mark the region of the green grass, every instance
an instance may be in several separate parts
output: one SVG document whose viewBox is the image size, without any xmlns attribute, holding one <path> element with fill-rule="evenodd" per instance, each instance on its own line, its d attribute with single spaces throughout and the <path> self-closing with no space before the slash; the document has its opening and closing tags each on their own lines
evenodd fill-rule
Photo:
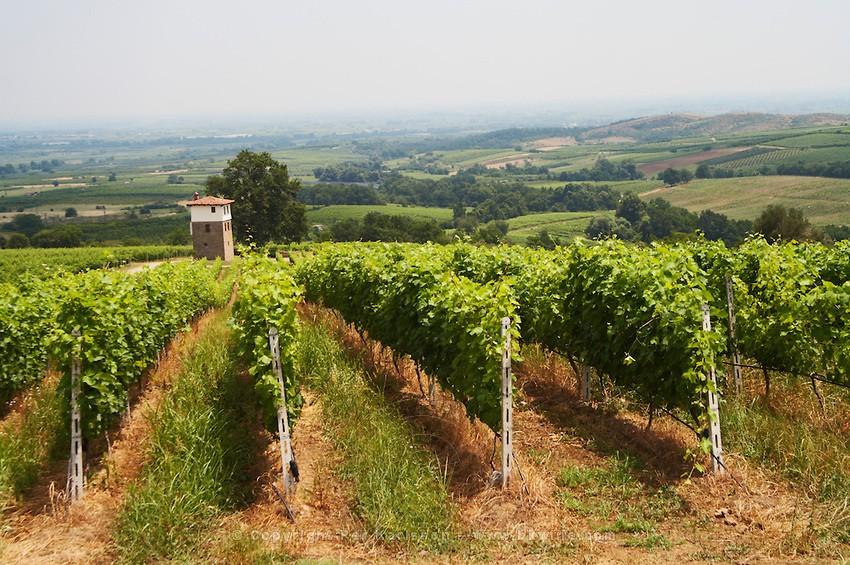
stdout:
<svg viewBox="0 0 850 565">
<path fill-rule="evenodd" d="M 337 221 L 349 219 L 361 219 L 370 212 L 377 212 L 392 215 L 401 215 L 421 219 L 433 219 L 439 222 L 451 220 L 453 216 L 451 209 L 413 206 L 405 207 L 397 205 L 333 205 L 315 208 L 308 206 L 307 217 L 308 224 L 315 224 L 330 225 Z"/>
<path fill-rule="evenodd" d="M 225 311 L 218 314 L 208 325 L 187 357 L 167 396 L 150 418 L 151 435 L 141 476 L 128 493 L 117 517 L 113 538 L 121 561 L 133 563 L 172 560 L 181 561 L 194 556 L 216 518 L 247 500 L 251 482 L 241 474 L 250 461 L 252 452 L 248 445 L 244 411 L 252 408 L 251 387 L 236 380 L 230 336 Z"/>
<path fill-rule="evenodd" d="M 363 521 L 369 534 L 387 543 L 398 543 L 432 551 L 446 549 L 454 544 L 453 512 L 445 483 L 431 456 L 415 439 L 412 431 L 397 411 L 386 405 L 383 397 L 369 387 L 363 369 L 348 358 L 334 339 L 319 324 L 304 327 L 299 339 L 298 364 L 304 381 L 319 392 L 322 402 L 322 410 L 332 442 L 342 452 L 344 463 L 338 471 L 343 478 L 354 483 L 355 512 Z"/>
<path fill-rule="evenodd" d="M 648 550 L 658 549 L 658 548 L 666 550 L 671 548 L 672 546 L 671 542 L 663 535 L 655 533 L 648 533 L 643 536 L 637 536 L 625 541 L 624 546 L 629 547 L 640 548 Z"/>
<path fill-rule="evenodd" d="M 551 236 L 563 239 L 570 239 L 580 236 L 584 236 L 585 231 L 592 218 L 599 216 L 613 216 L 613 211 L 602 210 L 590 212 L 552 212 L 527 215 L 509 219 L 507 240 L 512 243 L 524 243 L 530 236 L 538 234 L 541 230 L 546 229 Z"/>
<path fill-rule="evenodd" d="M 653 526 L 649 521 L 642 519 L 629 519 L 618 516 L 614 522 L 599 529 L 603 532 L 622 533 L 647 533 L 653 531 Z"/>
<path fill-rule="evenodd" d="M 675 205 L 684 207 L 695 212 L 708 209 L 725 214 L 734 219 L 754 219 L 770 204 L 780 204 L 801 209 L 814 224 L 818 225 L 850 223 L 850 180 L 815 177 L 771 176 L 757 176 L 726 179 L 698 179 L 681 186 L 655 189 L 640 195 L 645 198 L 661 197 Z"/>
</svg>

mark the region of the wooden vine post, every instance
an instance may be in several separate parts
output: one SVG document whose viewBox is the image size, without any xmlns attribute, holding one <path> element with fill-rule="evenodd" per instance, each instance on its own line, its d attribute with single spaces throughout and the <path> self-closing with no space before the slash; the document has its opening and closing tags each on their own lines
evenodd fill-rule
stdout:
<svg viewBox="0 0 850 565">
<path fill-rule="evenodd" d="M 280 359 L 279 336 L 277 328 L 270 328 L 269 333 L 269 343 L 272 356 L 273 368 L 279 384 L 281 400 L 277 413 L 282 469 L 282 480 L 286 493 L 294 492 L 296 480 L 292 472 L 292 466 L 293 456 L 286 403 L 285 387 Z"/>
<path fill-rule="evenodd" d="M 82 435 L 79 398 L 81 393 L 81 353 L 79 349 L 81 335 L 79 330 L 74 329 L 71 334 L 77 343 L 78 347 L 74 348 L 74 353 L 71 362 L 71 395 L 70 402 L 71 424 L 71 446 L 68 470 L 67 491 L 69 500 L 73 502 L 82 498 L 84 490 Z"/>
<path fill-rule="evenodd" d="M 501 334 L 504 340 L 504 346 L 502 360 L 502 426 L 501 437 L 502 441 L 501 480 L 501 487 L 505 488 L 509 485 L 511 477 L 513 454 L 512 439 L 512 379 L 511 356 L 511 319 L 506 317 L 501 319 Z"/>
<path fill-rule="evenodd" d="M 708 377 L 708 408 L 710 423 L 711 454 L 712 470 L 714 474 L 719 475 L 724 474 L 724 469 L 721 434 L 719 415 L 719 404 L 717 392 L 717 385 L 715 368 L 711 368 Z M 705 303 L 702 307 L 703 323 L 703 330 L 707 332 L 711 331 L 711 324 L 709 306 Z"/>
<path fill-rule="evenodd" d="M 727 300 L 728 322 L 728 334 L 730 353 L 731 351 L 735 395 L 741 394 L 742 381 L 740 361 L 735 334 L 736 330 L 736 325 L 733 288 L 731 278 L 727 275 L 725 280 Z"/>
</svg>

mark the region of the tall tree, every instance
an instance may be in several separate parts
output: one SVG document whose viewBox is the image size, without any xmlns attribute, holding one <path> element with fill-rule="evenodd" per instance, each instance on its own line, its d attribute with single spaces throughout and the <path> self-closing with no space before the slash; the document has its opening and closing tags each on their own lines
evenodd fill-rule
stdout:
<svg viewBox="0 0 850 565">
<path fill-rule="evenodd" d="M 4 230 L 9 231 L 20 232 L 29 238 L 45 227 L 41 219 L 41 217 L 36 214 L 19 214 L 11 221 L 6 224 L 3 228 Z"/>
<path fill-rule="evenodd" d="M 616 207 L 616 216 L 624 218 L 633 224 L 640 222 L 645 213 L 645 205 L 641 199 L 634 193 L 625 193 Z"/>
<path fill-rule="evenodd" d="M 782 205 L 769 205 L 754 222 L 753 227 L 755 231 L 764 235 L 767 240 L 773 242 L 779 240 L 824 240 L 823 232 L 813 227 L 800 209 L 786 207 Z"/>
<path fill-rule="evenodd" d="M 272 241 L 298 241 L 307 234 L 305 206 L 295 199 L 301 184 L 297 179 L 289 179 L 287 166 L 274 160 L 268 152 L 256 153 L 243 149 L 227 166 L 220 175 L 208 177 L 206 185 L 206 195 L 215 195 L 235 200 L 232 208 L 234 231 L 239 240 L 256 242 L 261 244 Z"/>
<path fill-rule="evenodd" d="M 731 246 L 739 244 L 745 237 L 748 232 L 752 230 L 752 222 L 748 220 L 731 220 L 725 215 L 709 210 L 703 210 L 699 215 L 696 225 L 697 229 L 701 230 L 707 239 L 712 240 L 723 240 L 727 246 Z"/>
</svg>

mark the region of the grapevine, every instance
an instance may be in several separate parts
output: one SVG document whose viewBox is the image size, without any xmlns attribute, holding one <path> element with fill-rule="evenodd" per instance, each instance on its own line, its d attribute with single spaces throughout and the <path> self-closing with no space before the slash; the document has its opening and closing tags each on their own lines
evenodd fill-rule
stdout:
<svg viewBox="0 0 850 565">
<path fill-rule="evenodd" d="M 84 430 L 90 435 L 103 431 L 126 406 L 129 386 L 136 382 L 171 337 L 188 323 L 195 314 L 214 305 L 222 293 L 218 292 L 215 276 L 217 269 L 209 269 L 205 262 L 183 262 L 178 264 L 168 264 L 136 274 L 102 270 L 86 272 L 71 278 L 61 292 L 53 330 L 47 341 L 53 355 L 67 377 L 70 371 L 70 361 L 76 355 L 81 355 L 82 363 L 81 413 Z M 72 336 L 74 329 L 81 333 L 80 339 Z"/>
<path fill-rule="evenodd" d="M 279 383 L 274 373 L 269 346 L 269 328 L 277 328 L 279 335 L 280 359 L 287 396 L 286 403 L 290 426 L 294 426 L 303 403 L 294 367 L 294 346 L 298 333 L 296 306 L 301 296 L 301 290 L 294 281 L 290 272 L 274 260 L 257 256 L 249 256 L 245 261 L 239 280 L 239 295 L 233 309 L 233 322 L 238 334 L 240 353 L 247 360 L 249 373 L 253 377 L 258 397 L 263 408 L 267 425 L 272 429 L 276 424 L 277 407 L 280 401 Z"/>
<path fill-rule="evenodd" d="M 298 265 L 297 275 L 306 288 L 305 298 L 338 310 L 348 322 L 399 353 L 408 355 L 464 404 L 470 417 L 477 417 L 493 429 L 498 429 L 500 421 L 500 372 L 503 342 L 500 332 L 500 320 L 504 317 L 512 318 L 512 332 L 518 337 L 519 319 L 516 312 L 516 302 L 509 284 L 504 281 L 480 284 L 449 270 L 446 248 L 381 244 L 375 245 L 352 244 L 320 247 L 311 257 Z"/>
</svg>

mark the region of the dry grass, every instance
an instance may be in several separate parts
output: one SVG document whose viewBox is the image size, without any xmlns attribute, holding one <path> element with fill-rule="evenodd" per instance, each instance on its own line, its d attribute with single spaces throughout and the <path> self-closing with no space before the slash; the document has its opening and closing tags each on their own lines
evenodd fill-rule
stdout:
<svg viewBox="0 0 850 565">
<path fill-rule="evenodd" d="M 641 470 L 635 477 L 646 485 L 674 488 L 687 509 L 688 521 L 695 520 L 703 530 L 703 543 L 707 548 L 713 544 L 704 536 L 709 529 L 705 521 L 722 526 L 723 534 L 741 548 L 737 557 L 767 556 L 778 559 L 797 558 L 807 560 L 847 557 L 850 551 L 846 545 L 824 542 L 821 530 L 848 518 L 847 506 L 821 505 L 803 489 L 790 485 L 775 466 L 763 467 L 733 451 L 726 450 L 725 459 L 730 473 L 722 478 L 692 474 L 683 454 L 696 443 L 692 432 L 669 417 L 656 416 L 650 430 L 646 429 L 647 413 L 634 412 L 635 405 L 602 398 L 596 385 L 597 399 L 586 404 L 579 400 L 578 377 L 557 355 L 527 348 L 524 353 L 526 361 L 518 371 L 518 383 L 530 405 L 541 412 L 549 421 L 583 439 L 581 448 L 603 457 L 614 451 L 628 453 L 641 463 Z M 832 430 L 843 421 L 844 409 L 839 391 L 821 392 L 832 412 L 822 413 L 813 391 L 798 383 L 796 393 L 786 390 L 772 408 L 816 427 Z M 747 395 L 752 399 L 763 393 L 763 382 L 747 374 Z M 616 395 L 609 383 L 607 395 Z M 578 449 L 571 456 L 580 461 Z M 727 417 L 731 407 L 725 405 Z"/>
<path fill-rule="evenodd" d="M 790 481 L 804 501 L 796 519 L 806 525 L 791 545 L 801 550 L 828 554 L 834 546 L 843 544 L 845 554 L 850 552 L 850 447 L 850 396 L 845 389 L 820 384 L 817 396 L 808 381 L 780 375 L 771 375 L 771 397 L 765 398 L 764 380 L 760 372 L 744 371 L 744 389 L 740 397 L 727 399 L 721 421 L 727 446 L 768 470 L 776 481 Z M 824 402 L 822 409 L 818 394 Z"/>
<path fill-rule="evenodd" d="M 229 563 L 252 563 L 264 561 L 269 556 L 283 557 L 297 555 L 303 557 L 345 556 L 346 560 L 368 560 L 380 552 L 380 546 L 371 540 L 352 511 L 353 495 L 351 483 L 342 481 L 335 471 L 342 463 L 341 455 L 328 439 L 322 421 L 322 408 L 319 398 L 308 392 L 304 392 L 305 402 L 292 438 L 293 446 L 301 473 L 301 479 L 294 494 L 287 500 L 295 515 L 295 523 L 288 522 L 283 506 L 269 485 L 280 482 L 280 460 L 279 443 L 275 436 L 258 427 L 256 431 L 266 446 L 262 455 L 257 458 L 257 486 L 253 503 L 248 507 L 225 517 L 202 551 L 216 560 Z"/>
</svg>

